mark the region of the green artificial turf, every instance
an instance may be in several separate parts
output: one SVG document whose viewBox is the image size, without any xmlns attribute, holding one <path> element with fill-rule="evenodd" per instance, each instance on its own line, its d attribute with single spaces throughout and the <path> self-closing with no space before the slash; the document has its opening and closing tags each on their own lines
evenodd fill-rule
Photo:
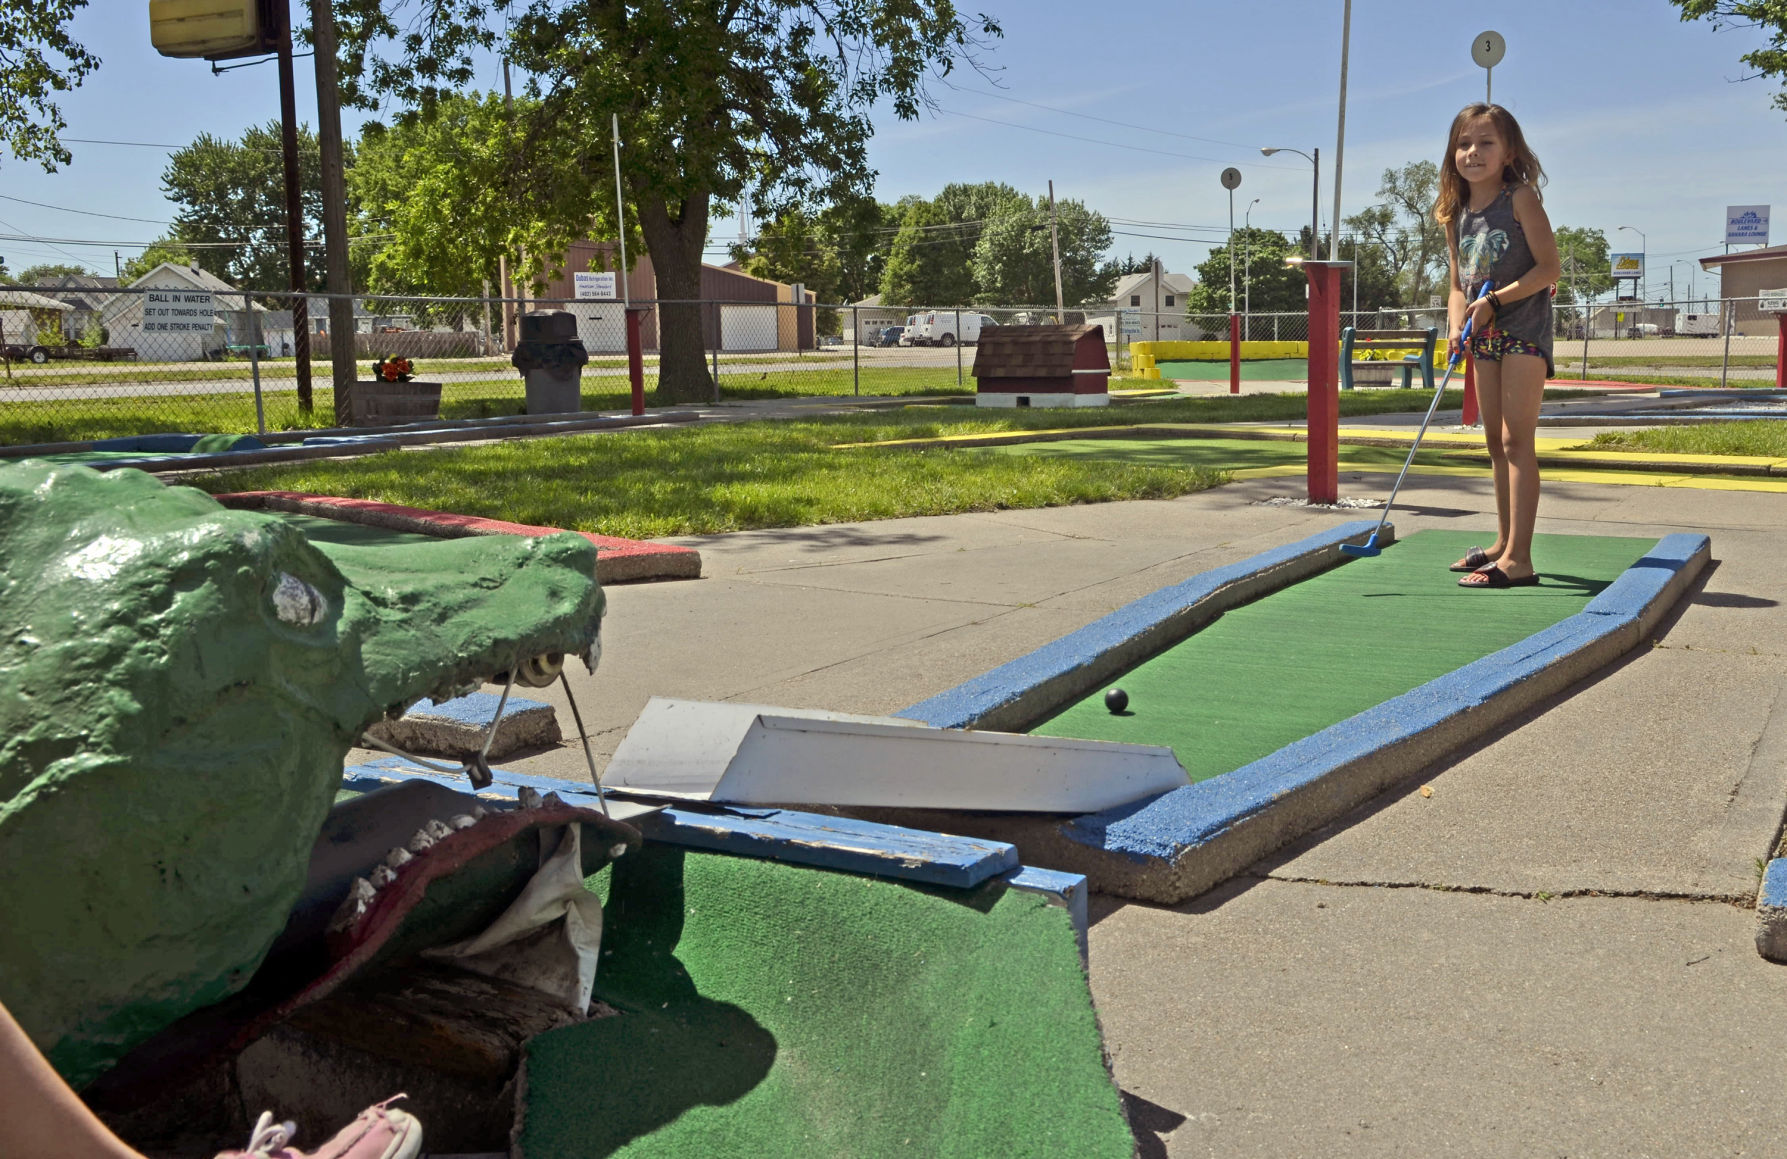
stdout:
<svg viewBox="0 0 1787 1159">
<path fill-rule="evenodd" d="M 1240 364 L 1240 378 L 1244 381 L 1306 381 L 1308 377 L 1307 361 L 1303 359 L 1262 359 L 1258 360 L 1243 360 Z M 1230 381 L 1230 362 L 1226 359 L 1214 361 L 1168 361 L 1156 363 L 1162 379 L 1201 381 Z"/>
<path fill-rule="evenodd" d="M 595 995 L 622 1013 L 542 1034 L 528 1044 L 517 1154 L 528 1159 L 579 1159 L 586 1156 L 751 1156 L 755 1159 L 904 1156 L 1128 1158 L 1135 1147 L 1104 1061 L 1089 989 L 1066 911 L 994 882 L 972 891 L 940 890 L 778 863 L 650 845 L 589 880 L 605 900 L 604 941 Z"/>
<path fill-rule="evenodd" d="M 1103 689 L 1031 730 L 1042 735 L 1170 745 L 1195 782 L 1226 773 L 1523 639 L 1582 610 L 1589 600 L 1654 545 L 1654 539 L 1536 535 L 1533 558 L 1544 580 L 1539 586 L 1496 591 L 1459 589 L 1448 565 L 1488 538 L 1487 533 L 1426 531 L 1389 545 L 1380 556 L 1354 560 L 1225 614 L 1176 646 L 1110 682 L 1130 694 L 1128 714 L 1112 714 L 1103 706 Z"/>
</svg>

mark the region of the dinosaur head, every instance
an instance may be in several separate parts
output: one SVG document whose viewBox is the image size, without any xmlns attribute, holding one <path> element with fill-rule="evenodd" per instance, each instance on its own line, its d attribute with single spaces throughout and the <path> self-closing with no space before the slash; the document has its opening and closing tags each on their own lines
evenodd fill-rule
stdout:
<svg viewBox="0 0 1787 1159">
<path fill-rule="evenodd" d="M 29 462 L 0 468 L 0 932 L 0 997 L 68 1079 L 79 1085 L 171 1020 L 229 994 L 244 983 L 281 927 L 304 880 L 308 854 L 340 782 L 343 758 L 368 724 L 425 696 L 446 698 L 545 653 L 583 654 L 593 666 L 603 605 L 591 545 L 581 537 L 480 537 L 380 547 L 316 544 L 274 514 L 227 510 L 206 495 L 127 470 L 108 473 Z"/>
</svg>

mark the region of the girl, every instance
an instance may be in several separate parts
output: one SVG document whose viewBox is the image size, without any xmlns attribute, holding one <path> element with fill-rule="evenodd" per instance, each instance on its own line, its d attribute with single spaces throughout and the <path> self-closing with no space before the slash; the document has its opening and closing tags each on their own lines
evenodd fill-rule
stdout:
<svg viewBox="0 0 1787 1159">
<path fill-rule="evenodd" d="M 1539 582 L 1530 554 L 1539 495 L 1535 434 L 1544 381 L 1553 372 L 1551 292 L 1562 271 L 1555 240 L 1538 192 L 1544 173 L 1513 117 L 1497 104 L 1472 104 L 1453 120 L 1434 215 L 1446 227 L 1451 271 L 1449 356 L 1456 351 L 1465 321 L 1471 319 L 1470 353 L 1474 358 L 1476 387 L 1493 475 L 1499 522 L 1498 536 L 1488 549 L 1474 548 L 1451 568 L 1466 573 L 1459 586 L 1478 588 L 1529 586 Z M 1488 294 L 1479 294 L 1486 280 L 1494 285 Z"/>
</svg>

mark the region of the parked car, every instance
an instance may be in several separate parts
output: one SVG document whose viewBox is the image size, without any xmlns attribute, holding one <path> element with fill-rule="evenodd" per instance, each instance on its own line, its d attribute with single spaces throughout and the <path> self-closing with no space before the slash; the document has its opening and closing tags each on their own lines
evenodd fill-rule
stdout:
<svg viewBox="0 0 1787 1159">
<path fill-rule="evenodd" d="M 987 315 L 965 311 L 943 310 L 920 314 L 912 345 L 951 347 L 959 344 L 972 345 L 977 344 L 982 328 L 999 325 L 996 320 Z"/>
<path fill-rule="evenodd" d="M 915 340 L 918 326 L 921 316 L 916 314 L 908 317 L 897 339 L 896 345 L 909 347 L 916 344 Z"/>
<path fill-rule="evenodd" d="M 886 348 L 903 344 L 901 340 L 906 328 L 899 325 L 883 327 L 870 333 L 864 345 Z"/>
</svg>

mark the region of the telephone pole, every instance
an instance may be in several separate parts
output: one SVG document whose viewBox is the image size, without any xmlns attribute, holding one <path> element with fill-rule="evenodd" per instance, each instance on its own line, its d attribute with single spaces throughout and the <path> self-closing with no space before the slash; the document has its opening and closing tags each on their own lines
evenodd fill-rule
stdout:
<svg viewBox="0 0 1787 1159">
<path fill-rule="evenodd" d="M 318 104 L 318 132 L 321 160 L 321 175 L 329 316 L 330 345 L 336 424 L 342 426 L 351 425 L 353 389 L 356 377 L 356 352 L 347 245 L 344 179 L 336 57 L 337 45 L 331 0 L 311 0 L 311 5 Z"/>
<path fill-rule="evenodd" d="M 1059 326 L 1065 324 L 1062 279 L 1055 202 L 1052 179 L 1048 184 L 1049 191 L 1050 227 L 1053 256 L 1053 266 L 1057 311 L 1056 319 Z"/>
<path fill-rule="evenodd" d="M 288 285 L 292 292 L 291 305 L 297 399 L 300 415 L 307 417 L 313 413 L 313 394 L 300 168 L 298 156 L 290 4 L 287 0 L 277 7 L 285 23 L 278 36 L 278 71 L 280 90 L 288 265 Z"/>
</svg>

